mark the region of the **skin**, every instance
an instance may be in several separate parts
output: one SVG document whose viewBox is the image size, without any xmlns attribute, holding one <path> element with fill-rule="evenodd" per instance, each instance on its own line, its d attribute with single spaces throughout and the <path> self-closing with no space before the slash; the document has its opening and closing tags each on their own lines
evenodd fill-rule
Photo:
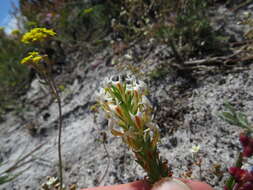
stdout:
<svg viewBox="0 0 253 190">
<path fill-rule="evenodd" d="M 117 185 L 101 187 L 96 187 L 84 189 L 81 190 L 151 190 L 150 186 L 144 181 L 137 181 L 132 183 Z M 207 184 L 202 182 L 189 180 L 181 179 L 179 179 L 189 186 L 191 190 L 215 190 Z M 183 190 L 182 188 L 178 187 L 173 187 L 169 189 L 167 190 Z M 156 190 L 161 190 L 162 189 L 159 189 Z M 163 188 L 162 190 L 163 190 L 165 189 Z"/>
</svg>

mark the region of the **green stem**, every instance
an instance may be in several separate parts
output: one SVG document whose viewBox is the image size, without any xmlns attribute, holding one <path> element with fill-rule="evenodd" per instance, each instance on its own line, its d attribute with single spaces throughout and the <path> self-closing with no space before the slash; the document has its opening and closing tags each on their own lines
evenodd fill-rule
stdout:
<svg viewBox="0 0 253 190">
<path fill-rule="evenodd" d="M 63 174 L 62 157 L 61 145 L 62 127 L 62 110 L 61 99 L 56 85 L 54 80 L 51 75 L 51 72 L 47 74 L 45 74 L 45 79 L 48 83 L 53 93 L 53 95 L 55 95 L 56 100 L 57 100 L 59 116 L 58 125 L 58 144 L 57 142 L 58 149 L 57 147 L 58 151 L 59 169 L 59 174 L 60 186 L 60 190 L 63 190 Z"/>
<path fill-rule="evenodd" d="M 56 96 L 58 107 L 59 116 L 58 133 L 58 151 L 59 167 L 60 183 L 60 190 L 64 189 L 63 188 L 63 175 L 62 158 L 61 144 L 62 128 L 62 110 L 61 99 L 59 95 L 59 93 L 55 84 L 54 80 L 52 78 L 51 82 L 52 80 L 52 85 L 54 92 Z"/>
<path fill-rule="evenodd" d="M 151 147 L 151 143 L 149 140 L 145 142 L 142 136 L 142 144 L 141 142 L 142 147 L 142 151 L 138 152 L 134 152 L 136 156 L 137 160 L 137 161 L 147 173 L 148 178 L 148 182 L 151 184 L 153 184 L 161 179 L 165 177 L 169 177 L 170 173 L 169 169 L 167 166 L 165 161 L 162 161 L 161 157 L 159 157 L 159 153 L 156 147 L 152 150 Z"/>
</svg>

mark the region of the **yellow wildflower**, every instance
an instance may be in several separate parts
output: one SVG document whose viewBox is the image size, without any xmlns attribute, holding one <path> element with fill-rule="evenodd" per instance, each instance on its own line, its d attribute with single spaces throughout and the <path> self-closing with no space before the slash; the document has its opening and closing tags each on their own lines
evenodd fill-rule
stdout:
<svg viewBox="0 0 253 190">
<path fill-rule="evenodd" d="M 55 36 L 56 34 L 53 30 L 44 28 L 35 28 L 33 29 L 28 32 L 24 34 L 21 40 L 22 42 L 27 44 L 35 42 L 42 42 L 51 37 Z"/>
<path fill-rule="evenodd" d="M 92 12 L 93 12 L 93 8 L 88 8 L 83 10 L 84 14 L 88 14 Z"/>
<path fill-rule="evenodd" d="M 21 60 L 21 64 L 29 64 L 27 65 L 32 64 L 37 64 L 43 60 L 43 57 L 37 52 L 29 52 L 27 57 L 26 57 Z"/>
</svg>

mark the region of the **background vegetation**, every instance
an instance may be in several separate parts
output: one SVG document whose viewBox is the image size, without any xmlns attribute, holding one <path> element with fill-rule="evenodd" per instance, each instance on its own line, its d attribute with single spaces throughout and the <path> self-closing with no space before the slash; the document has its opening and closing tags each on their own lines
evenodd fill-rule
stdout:
<svg viewBox="0 0 253 190">
<path fill-rule="evenodd" d="M 14 33 L 10 35 L 6 35 L 2 29 L 0 32 L 0 113 L 4 111 L 4 109 L 12 109 L 11 105 L 14 103 L 15 95 L 20 95 L 27 86 L 28 85 L 27 81 L 28 79 L 29 73 L 28 69 L 24 66 L 18 63 L 23 56 L 26 49 L 19 41 L 20 36 L 19 32 Z"/>
<path fill-rule="evenodd" d="M 0 59 L 1 63 L 0 68 L 0 110 L 8 109 L 8 103 L 13 101 L 13 96 L 17 96 L 21 91 L 19 87 L 28 87 L 33 73 L 18 63 L 29 49 L 20 43 L 20 38 L 23 33 L 35 27 L 44 27 L 53 29 L 58 34 L 56 40 L 52 41 L 50 48 L 45 49 L 45 52 L 54 58 L 55 62 L 61 62 L 65 59 L 66 51 L 72 51 L 76 48 L 82 47 L 88 49 L 91 54 L 97 52 L 102 48 L 111 45 L 119 54 L 121 50 L 120 44 L 124 43 L 126 47 L 133 41 L 155 39 L 157 43 L 161 43 L 166 45 L 173 50 L 177 61 L 181 62 L 192 57 L 198 57 L 202 58 L 206 55 L 220 55 L 227 51 L 222 35 L 212 29 L 207 9 L 211 8 L 218 3 L 226 4 L 228 6 L 232 6 L 236 3 L 234 1 L 210 0 L 206 1 L 200 0 L 158 0 L 156 1 L 148 0 L 62 0 L 19 0 L 20 7 L 15 10 L 20 12 L 17 17 L 20 23 L 21 28 L 9 35 L 5 34 L 2 28 L 0 32 Z"/>
</svg>

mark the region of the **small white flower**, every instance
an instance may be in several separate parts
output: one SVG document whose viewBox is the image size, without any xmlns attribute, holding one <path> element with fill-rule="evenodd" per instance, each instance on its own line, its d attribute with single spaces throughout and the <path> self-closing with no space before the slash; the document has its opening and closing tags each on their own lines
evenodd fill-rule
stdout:
<svg viewBox="0 0 253 190">
<path fill-rule="evenodd" d="M 131 81 L 136 80 L 134 76 L 135 75 L 133 75 L 129 72 L 127 72 L 126 75 L 126 81 Z"/>
<path fill-rule="evenodd" d="M 150 38 L 149 41 L 151 43 L 152 43 L 156 40 L 154 38 Z"/>
<path fill-rule="evenodd" d="M 110 110 L 114 113 L 116 112 L 115 109 L 116 111 L 117 105 L 111 104 L 108 105 Z"/>
<path fill-rule="evenodd" d="M 150 23 L 150 19 L 148 18 L 145 19 L 146 24 L 149 24 Z"/>
<path fill-rule="evenodd" d="M 138 87 L 141 92 L 143 92 L 147 90 L 147 86 L 146 83 L 142 82 L 144 81 L 139 81 L 139 83 Z"/>
<path fill-rule="evenodd" d="M 127 11 L 125 10 L 121 12 L 120 15 L 121 16 L 127 14 Z"/>
<path fill-rule="evenodd" d="M 114 128 L 117 124 L 117 121 L 116 120 L 111 118 L 110 120 L 109 118 L 108 125 L 109 129 L 110 129 Z"/>
<path fill-rule="evenodd" d="M 132 60 L 134 58 L 130 55 L 128 54 L 127 53 L 124 57 L 129 60 Z"/>
<path fill-rule="evenodd" d="M 251 15 L 250 12 L 246 11 L 244 11 L 243 14 L 245 17 L 249 17 Z"/>
<path fill-rule="evenodd" d="M 192 146 L 192 148 L 190 150 L 191 153 L 195 154 L 199 152 L 200 150 L 200 146 L 199 145 L 196 145 Z"/>
<path fill-rule="evenodd" d="M 143 96 L 142 99 L 141 104 L 145 105 L 149 107 L 152 107 L 152 105 L 148 98 L 145 96 Z"/>
<path fill-rule="evenodd" d="M 109 93 L 106 92 L 104 88 L 102 88 L 97 92 L 96 91 L 95 96 L 97 100 L 98 101 L 102 103 L 105 102 L 111 102 L 113 100 L 109 94 Z"/>
<path fill-rule="evenodd" d="M 131 84 L 127 84 L 126 87 L 126 91 L 133 91 L 133 86 Z"/>
<path fill-rule="evenodd" d="M 114 17 L 111 21 L 111 25 L 112 27 L 116 25 L 116 19 Z"/>
<path fill-rule="evenodd" d="M 51 177 L 47 180 L 46 184 L 49 186 L 50 186 L 54 185 L 57 181 L 57 178 L 53 177 Z"/>
</svg>

